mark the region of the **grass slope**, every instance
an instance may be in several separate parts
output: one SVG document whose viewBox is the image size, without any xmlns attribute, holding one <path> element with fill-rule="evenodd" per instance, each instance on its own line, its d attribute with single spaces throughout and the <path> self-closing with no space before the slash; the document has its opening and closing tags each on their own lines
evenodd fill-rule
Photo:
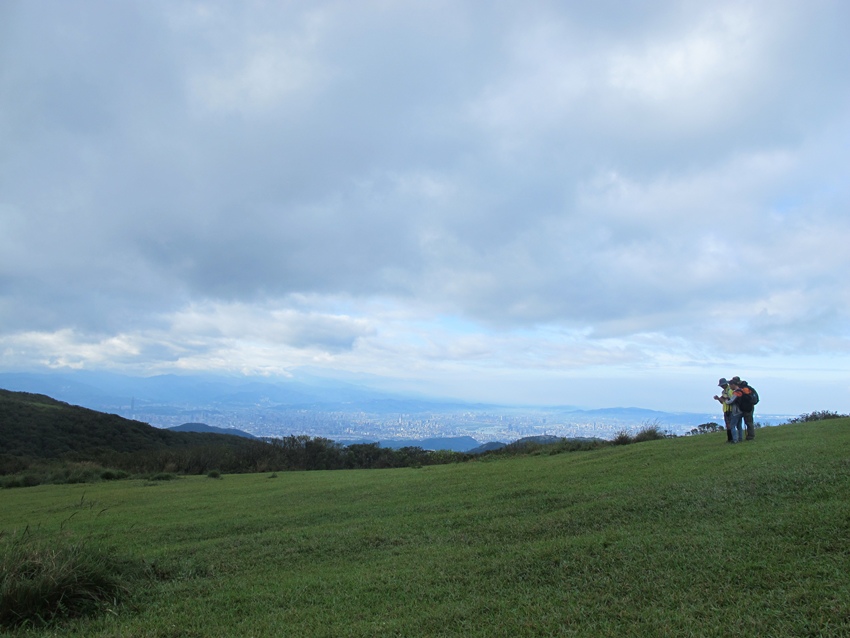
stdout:
<svg viewBox="0 0 850 638">
<path fill-rule="evenodd" d="M 11 629 L 9 636 L 190 637 L 283 636 L 850 636 L 850 419 L 839 420 L 762 429 L 754 443 L 726 446 L 724 433 L 648 442 L 587 452 L 411 469 L 226 476 L 222 481 L 196 477 L 155 485 L 133 480 L 84 486 L 46 486 L 1 492 L 0 526 L 6 546 L 30 534 L 65 536 L 143 560 L 160 579 L 136 583 L 133 601 L 99 617 L 73 620 L 55 629 Z"/>
</svg>

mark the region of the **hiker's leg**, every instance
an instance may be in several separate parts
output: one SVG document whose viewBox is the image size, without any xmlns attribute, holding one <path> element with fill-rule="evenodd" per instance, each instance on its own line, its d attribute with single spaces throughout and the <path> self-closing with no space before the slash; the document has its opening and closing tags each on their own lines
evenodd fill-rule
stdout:
<svg viewBox="0 0 850 638">
<path fill-rule="evenodd" d="M 754 440 L 755 436 L 754 419 L 754 412 L 750 411 L 752 412 L 744 413 L 743 418 L 746 425 L 746 440 Z"/>
<path fill-rule="evenodd" d="M 743 438 L 742 425 L 743 414 L 739 412 L 737 414 L 733 414 L 732 418 L 733 422 L 732 433 L 733 442 L 738 443 L 742 442 Z"/>
</svg>

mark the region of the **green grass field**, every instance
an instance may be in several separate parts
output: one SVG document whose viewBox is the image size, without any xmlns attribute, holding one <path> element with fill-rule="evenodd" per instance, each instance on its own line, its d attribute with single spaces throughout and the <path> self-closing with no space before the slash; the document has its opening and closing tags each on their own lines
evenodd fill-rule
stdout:
<svg viewBox="0 0 850 638">
<path fill-rule="evenodd" d="M 144 575 L 129 579 L 125 601 L 103 607 L 100 614 L 42 627 L 27 625 L 7 630 L 9 636 L 157 637 L 396 636 L 849 636 L 850 624 L 850 419 L 759 429 L 756 442 L 730 446 L 722 433 L 554 455 L 540 455 L 416 469 L 312 472 L 185 478 L 166 482 L 118 481 L 89 485 L 44 486 L 0 491 L 0 540 L 5 551 L 29 542 L 83 543 L 143 567 Z"/>
</svg>

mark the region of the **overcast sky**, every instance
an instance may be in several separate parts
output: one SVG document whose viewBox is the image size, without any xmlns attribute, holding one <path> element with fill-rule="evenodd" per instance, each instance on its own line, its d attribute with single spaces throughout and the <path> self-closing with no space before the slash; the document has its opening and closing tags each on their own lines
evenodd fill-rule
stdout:
<svg viewBox="0 0 850 638">
<path fill-rule="evenodd" d="M 304 367 L 336 374 L 366 375 L 388 386 L 477 400 L 711 411 L 718 377 L 739 374 L 759 389 L 765 414 L 850 409 L 850 4 L 842 0 L 690 1 L 376 1 L 248 2 L 1 0 L 0 5 L 0 350 L 2 371 L 81 368 L 144 375 L 196 370 L 284 376 Z"/>
</svg>

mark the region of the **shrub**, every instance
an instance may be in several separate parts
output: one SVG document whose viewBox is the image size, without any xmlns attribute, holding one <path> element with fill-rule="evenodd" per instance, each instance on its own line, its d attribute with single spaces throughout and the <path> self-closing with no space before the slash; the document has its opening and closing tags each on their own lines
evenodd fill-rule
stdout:
<svg viewBox="0 0 850 638">
<path fill-rule="evenodd" d="M 612 445 L 623 445 L 667 438 L 670 434 L 661 430 L 658 425 L 646 425 L 633 435 L 626 430 L 621 430 L 615 434 L 614 438 L 610 441 Z"/>
<path fill-rule="evenodd" d="M 166 472 L 159 472 L 161 473 L 156 473 L 150 476 L 148 480 L 155 481 L 166 481 L 178 479 L 175 474 Z"/>
<path fill-rule="evenodd" d="M 631 435 L 625 430 L 621 430 L 617 432 L 611 442 L 615 445 L 624 445 L 633 443 L 634 441 Z"/>
<path fill-rule="evenodd" d="M 697 435 L 707 433 L 711 433 L 719 431 L 722 429 L 726 429 L 715 422 L 707 422 L 699 425 L 689 431 L 688 434 L 693 435 Z M 760 424 L 756 424 L 757 427 L 760 427 Z"/>
<path fill-rule="evenodd" d="M 213 479 L 221 479 L 221 473 L 217 470 L 213 470 L 209 472 L 208 471 L 207 477 Z"/>
<path fill-rule="evenodd" d="M 0 487 L 8 488 L 13 487 L 29 487 L 47 484 L 69 484 L 94 483 L 104 480 L 116 480 L 129 478 L 130 474 L 126 471 L 102 467 L 93 463 L 47 463 L 31 467 L 23 473 L 0 478 Z"/>
<path fill-rule="evenodd" d="M 101 472 L 100 477 L 103 480 L 109 481 L 110 480 L 118 480 L 125 479 L 129 477 L 129 473 L 122 470 L 105 469 Z"/>
<path fill-rule="evenodd" d="M 25 624 L 46 624 L 58 618 L 77 617 L 96 613 L 114 606 L 130 592 L 122 574 L 126 572 L 128 564 L 117 559 L 113 556 L 81 542 L 40 542 L 26 538 L 5 544 L 0 555 L 0 627 L 10 628 Z"/>
<path fill-rule="evenodd" d="M 5 477 L 0 484 L 3 488 L 9 488 L 32 487 L 37 486 L 42 484 L 43 480 L 38 474 L 28 473 L 27 474 Z"/>
<path fill-rule="evenodd" d="M 51 476 L 50 482 L 56 484 L 61 484 L 66 483 L 70 484 L 91 483 L 101 480 L 101 472 L 99 468 L 92 466 L 82 465 L 73 467 L 67 468 L 60 472 Z"/>
<path fill-rule="evenodd" d="M 793 424 L 818 421 L 831 419 L 846 418 L 850 417 L 850 415 L 842 414 L 832 411 L 822 410 L 803 414 L 798 417 L 793 418 L 788 421 L 789 424 Z"/>
<path fill-rule="evenodd" d="M 633 438 L 633 442 L 641 442 L 666 438 L 668 436 L 657 426 L 646 426 L 636 433 Z"/>
</svg>

